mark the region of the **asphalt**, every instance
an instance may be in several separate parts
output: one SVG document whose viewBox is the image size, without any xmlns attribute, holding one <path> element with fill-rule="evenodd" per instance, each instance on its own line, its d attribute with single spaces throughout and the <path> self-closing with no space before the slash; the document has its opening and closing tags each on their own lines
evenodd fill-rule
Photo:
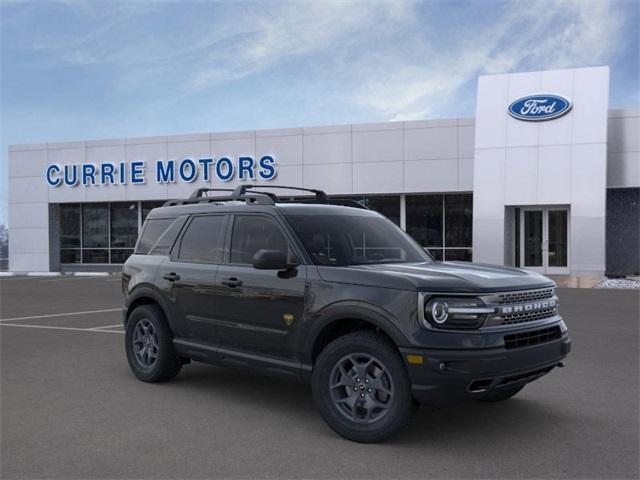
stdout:
<svg viewBox="0 0 640 480">
<path fill-rule="evenodd" d="M 406 431 L 385 444 L 361 445 L 342 440 L 327 427 L 316 412 L 307 386 L 200 364 L 188 365 L 174 381 L 154 386 L 137 381 L 129 371 L 124 354 L 119 311 L 121 299 L 118 277 L 13 278 L 0 280 L 0 332 L 1 358 L 0 478 L 492 478 L 639 478 L 639 328 L 640 291 L 560 290 L 561 307 L 573 338 L 573 351 L 563 367 L 525 388 L 515 399 L 499 404 L 471 404 L 438 411 L 422 408 Z M 75 312 L 90 313 L 32 318 L 27 317 Z"/>
</svg>

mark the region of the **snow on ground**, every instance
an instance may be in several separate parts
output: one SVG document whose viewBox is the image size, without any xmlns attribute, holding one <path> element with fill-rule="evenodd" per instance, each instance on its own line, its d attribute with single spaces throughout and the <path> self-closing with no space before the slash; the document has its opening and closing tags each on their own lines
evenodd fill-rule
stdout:
<svg viewBox="0 0 640 480">
<path fill-rule="evenodd" d="M 617 279 L 609 278 L 610 279 L 605 279 L 593 287 L 599 289 L 640 289 L 640 281 L 636 280 L 627 279 L 621 278 Z"/>
</svg>

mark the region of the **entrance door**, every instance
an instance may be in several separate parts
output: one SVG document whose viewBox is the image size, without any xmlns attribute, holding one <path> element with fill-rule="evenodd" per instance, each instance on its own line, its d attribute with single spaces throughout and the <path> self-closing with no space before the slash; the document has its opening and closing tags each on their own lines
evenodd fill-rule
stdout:
<svg viewBox="0 0 640 480">
<path fill-rule="evenodd" d="M 516 249 L 520 266 L 542 273 L 557 274 L 569 274 L 569 268 L 568 262 L 569 256 L 568 248 L 569 226 L 569 220 L 568 209 L 563 207 L 526 207 L 521 209 L 520 215 L 516 217 L 519 224 L 516 230 L 519 234 L 515 237 L 518 244 Z"/>
</svg>

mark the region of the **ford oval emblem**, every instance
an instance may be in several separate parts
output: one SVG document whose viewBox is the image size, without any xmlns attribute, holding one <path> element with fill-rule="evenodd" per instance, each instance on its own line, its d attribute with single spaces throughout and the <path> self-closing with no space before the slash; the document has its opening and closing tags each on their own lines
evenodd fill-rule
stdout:
<svg viewBox="0 0 640 480">
<path fill-rule="evenodd" d="M 527 121 L 543 121 L 561 117 L 570 111 L 572 107 L 571 101 L 567 98 L 559 95 L 549 94 L 539 94 L 535 95 L 531 95 L 517 99 L 509 105 L 508 111 L 511 116 L 517 119 Z"/>
</svg>

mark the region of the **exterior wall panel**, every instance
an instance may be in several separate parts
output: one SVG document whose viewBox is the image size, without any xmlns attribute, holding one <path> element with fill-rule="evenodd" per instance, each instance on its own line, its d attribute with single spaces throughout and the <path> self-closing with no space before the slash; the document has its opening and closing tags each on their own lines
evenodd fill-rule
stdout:
<svg viewBox="0 0 640 480">
<path fill-rule="evenodd" d="M 52 213 L 59 203 L 138 201 L 186 197 L 199 187 L 232 188 L 242 183 L 237 177 L 225 184 L 215 179 L 205 183 L 201 177 L 191 183 L 155 184 L 155 161 L 248 156 L 258 159 L 265 154 L 276 158 L 277 175 L 273 181 L 258 180 L 254 183 L 286 184 L 325 189 L 330 194 L 400 194 L 474 191 L 473 236 L 474 260 L 501 263 L 509 256 L 505 207 L 511 205 L 568 205 L 571 217 L 571 268 L 574 273 L 597 273 L 605 271 L 605 216 L 605 188 L 640 187 L 640 109 L 607 111 L 608 91 L 608 68 L 593 68 L 479 77 L 476 119 L 446 119 L 197 134 L 11 146 L 9 150 L 9 178 L 10 268 L 15 271 L 57 268 L 58 247 L 52 237 L 57 220 Z M 116 163 L 121 162 L 145 161 L 145 185 L 81 186 L 51 188 L 44 182 L 47 164 Z M 539 91 L 564 95 L 573 100 L 573 111 L 559 119 L 538 123 L 518 121 L 508 116 L 505 109 L 514 98 Z"/>
<path fill-rule="evenodd" d="M 550 202 L 568 205 L 570 214 L 570 271 L 579 274 L 603 274 L 605 270 L 605 189 L 607 161 L 606 148 L 609 87 L 609 70 L 606 66 L 589 68 L 480 77 L 478 83 L 476 126 L 476 150 L 474 170 L 474 260 L 492 263 L 501 263 L 510 256 L 511 245 L 504 240 L 509 226 L 504 224 L 504 210 L 508 205 L 519 206 L 545 205 Z M 508 106 L 515 100 L 534 93 L 558 94 L 573 99 L 573 109 L 561 118 L 542 122 L 524 121 L 513 118 L 508 114 Z M 557 156 L 559 164 L 557 181 L 548 180 L 556 174 L 556 167 L 546 155 Z M 495 232 L 486 224 L 486 218 L 501 218 L 494 226 Z M 493 130 L 501 130 L 504 125 L 505 134 Z M 557 124 L 559 129 L 551 133 Z"/>
</svg>

